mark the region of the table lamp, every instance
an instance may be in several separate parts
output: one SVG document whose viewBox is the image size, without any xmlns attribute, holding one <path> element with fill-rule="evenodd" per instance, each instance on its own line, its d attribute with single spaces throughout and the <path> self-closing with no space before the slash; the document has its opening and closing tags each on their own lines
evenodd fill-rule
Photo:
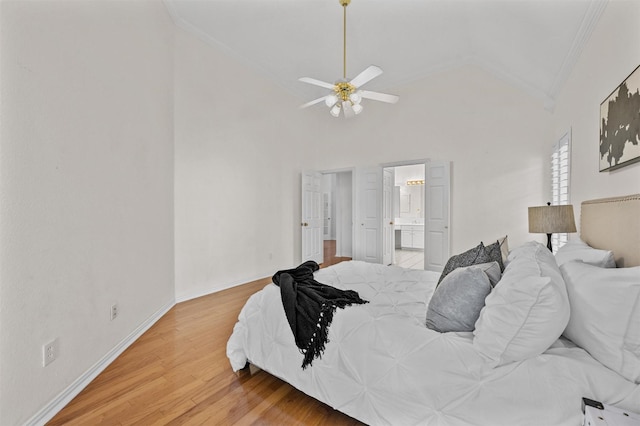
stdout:
<svg viewBox="0 0 640 426">
<path fill-rule="evenodd" d="M 547 206 L 529 207 L 528 211 L 529 233 L 543 233 L 547 234 L 547 248 L 552 251 L 551 240 L 552 233 L 565 233 L 576 232 L 576 227 L 574 218 L 573 205 L 556 205 L 552 206 L 551 203 L 547 203 Z"/>
</svg>

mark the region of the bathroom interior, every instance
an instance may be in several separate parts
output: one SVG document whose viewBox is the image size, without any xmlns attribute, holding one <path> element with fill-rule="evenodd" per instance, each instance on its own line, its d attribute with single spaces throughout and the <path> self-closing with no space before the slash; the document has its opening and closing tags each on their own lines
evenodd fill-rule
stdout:
<svg viewBox="0 0 640 426">
<path fill-rule="evenodd" d="M 394 166 L 394 182 L 393 200 L 395 248 L 393 264 L 411 269 L 424 269 L 424 254 L 425 232 L 424 224 L 425 176 L 425 164 Z"/>
</svg>

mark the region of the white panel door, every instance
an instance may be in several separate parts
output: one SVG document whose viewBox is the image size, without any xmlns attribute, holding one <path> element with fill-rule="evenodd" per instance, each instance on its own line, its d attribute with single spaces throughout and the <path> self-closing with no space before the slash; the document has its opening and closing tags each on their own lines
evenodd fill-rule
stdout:
<svg viewBox="0 0 640 426">
<path fill-rule="evenodd" d="M 323 195 L 323 240 L 331 240 L 333 232 L 332 225 L 332 213 L 331 215 L 332 209 L 332 193 L 328 192 L 324 192 Z"/>
<path fill-rule="evenodd" d="M 371 168 L 356 169 L 356 236 L 355 259 L 375 263 L 381 263 L 382 259 L 382 240 L 381 236 L 382 220 L 382 167 L 374 167 Z"/>
<path fill-rule="evenodd" d="M 429 161 L 426 165 L 426 181 L 425 185 L 426 195 L 425 244 L 425 269 L 440 272 L 442 271 L 449 257 L 450 249 L 449 209 L 450 189 L 450 163 L 442 161 Z"/>
<path fill-rule="evenodd" d="M 382 194 L 383 204 L 382 233 L 382 263 L 385 265 L 391 265 L 394 261 L 395 247 L 395 238 L 393 206 L 393 193 L 395 181 L 393 168 L 385 168 L 383 171 L 383 196 Z"/>
<path fill-rule="evenodd" d="M 323 220 L 322 189 L 322 175 L 318 172 L 303 172 L 301 178 L 302 182 L 302 216 L 301 220 L 302 258 L 302 262 L 309 260 L 313 260 L 319 264 L 323 262 Z"/>
</svg>

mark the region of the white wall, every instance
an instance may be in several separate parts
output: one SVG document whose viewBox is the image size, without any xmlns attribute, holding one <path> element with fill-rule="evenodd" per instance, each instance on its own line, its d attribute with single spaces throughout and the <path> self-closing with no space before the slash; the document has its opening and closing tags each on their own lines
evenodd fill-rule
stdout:
<svg viewBox="0 0 640 426">
<path fill-rule="evenodd" d="M 395 186 L 407 186 L 407 180 L 425 180 L 425 166 L 422 164 L 419 165 L 413 165 L 401 166 L 395 167 L 394 174 L 395 181 L 394 182 Z"/>
<path fill-rule="evenodd" d="M 438 74 L 390 92 L 400 95 L 400 101 L 394 105 L 366 101 L 364 112 L 353 120 L 333 119 L 323 107 L 302 111 L 316 118 L 320 129 L 309 133 L 309 143 L 316 147 L 313 156 L 316 167 L 322 170 L 428 158 L 452 161 L 452 247 L 452 253 L 458 253 L 478 244 L 479 240 L 490 241 L 506 234 L 513 245 L 539 237 L 528 233 L 527 207 L 546 202 L 548 191 L 546 180 L 549 158 L 546 149 L 553 136 L 550 113 L 543 108 L 542 102 L 474 66 L 467 66 Z"/>
<path fill-rule="evenodd" d="M 175 89 L 175 189 L 176 299 L 182 300 L 273 274 L 276 270 L 293 266 L 300 261 L 300 172 L 305 169 L 338 170 L 358 166 L 427 158 L 452 160 L 453 164 L 452 217 L 452 253 L 463 251 L 482 240 L 489 241 L 508 234 L 513 245 L 532 238 L 527 229 L 527 206 L 543 203 L 548 189 L 544 186 L 548 165 L 547 145 L 552 138 L 551 117 L 540 101 L 472 66 L 441 73 L 397 90 L 401 100 L 396 106 L 367 101 L 364 113 L 352 120 L 334 119 L 323 106 L 301 110 L 295 108 L 305 100 L 295 98 L 213 46 L 179 29 L 176 36 Z"/>
<path fill-rule="evenodd" d="M 554 116 L 555 140 L 559 139 L 569 128 L 572 132 L 572 150 L 571 199 L 578 219 L 580 202 L 588 199 L 640 193 L 640 163 L 636 163 L 611 172 L 599 172 L 599 137 L 600 105 L 609 95 L 640 63 L 640 2 L 615 0 L 609 2 L 597 26 L 559 97 Z"/>
<path fill-rule="evenodd" d="M 117 2 L 93 1 L 5 1 L 0 2 L 1 53 L 0 68 L 1 107 L 0 148 L 0 391 L 0 425 L 19 425 L 29 420 L 141 326 L 173 303 L 173 193 L 172 24 L 162 3 L 154 1 Z M 42 345 L 58 337 L 60 357 L 46 368 L 42 367 Z M 118 319 L 109 321 L 110 304 L 117 302 L 121 310 Z"/>
<path fill-rule="evenodd" d="M 299 233 L 300 217 L 300 173 L 305 163 L 302 157 L 310 144 L 311 120 L 302 115 L 295 117 L 299 100 L 210 45 L 181 30 L 177 30 L 175 50 L 175 202 L 176 299 L 183 300 L 273 274 L 276 270 L 294 266 L 294 259 L 300 258 Z"/>
</svg>

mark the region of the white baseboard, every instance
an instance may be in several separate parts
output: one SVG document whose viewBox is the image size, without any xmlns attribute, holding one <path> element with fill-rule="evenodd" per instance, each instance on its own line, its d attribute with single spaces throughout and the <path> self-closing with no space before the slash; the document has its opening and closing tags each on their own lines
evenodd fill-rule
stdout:
<svg viewBox="0 0 640 426">
<path fill-rule="evenodd" d="M 26 425 L 33 426 L 39 426 L 43 425 L 50 420 L 70 402 L 74 398 L 95 378 L 105 369 L 123 352 L 175 305 L 175 301 L 172 300 L 159 309 L 117 345 L 108 352 L 105 356 L 79 377 L 68 387 L 26 422 Z"/>
<path fill-rule="evenodd" d="M 251 279 L 247 279 L 239 282 L 233 282 L 225 284 L 221 286 L 212 287 L 208 288 L 201 288 L 195 291 L 187 293 L 175 294 L 176 303 L 180 303 L 197 298 L 219 292 L 230 288 L 260 280 L 272 276 L 267 274 L 260 277 Z"/>
</svg>

